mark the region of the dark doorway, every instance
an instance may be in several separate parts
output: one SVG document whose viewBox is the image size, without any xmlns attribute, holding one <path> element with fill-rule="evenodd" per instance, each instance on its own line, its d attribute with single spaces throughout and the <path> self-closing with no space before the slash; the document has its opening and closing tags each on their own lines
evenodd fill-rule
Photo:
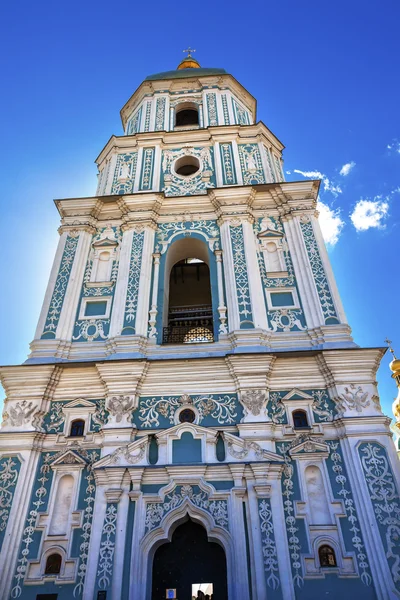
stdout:
<svg viewBox="0 0 400 600">
<path fill-rule="evenodd" d="M 173 535 L 171 543 L 167 543 L 159 547 L 154 555 L 153 566 L 152 600 L 165 600 L 166 588 L 176 588 L 176 595 L 179 600 L 192 600 L 192 584 L 199 583 L 213 583 L 213 600 L 228 600 L 227 585 L 227 574 L 225 553 L 222 547 L 217 543 L 208 541 L 206 530 L 201 526 L 189 520 L 177 528 Z"/>
</svg>

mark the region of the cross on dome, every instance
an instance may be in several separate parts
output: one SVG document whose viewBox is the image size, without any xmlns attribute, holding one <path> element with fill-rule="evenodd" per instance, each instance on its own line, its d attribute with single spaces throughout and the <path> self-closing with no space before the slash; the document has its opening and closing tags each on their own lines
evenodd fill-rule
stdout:
<svg viewBox="0 0 400 600">
<path fill-rule="evenodd" d="M 192 57 L 192 53 L 196 52 L 196 50 L 191 48 L 190 46 L 186 49 L 182 51 L 185 53 L 187 52 L 188 54 L 186 58 L 190 58 Z"/>
</svg>

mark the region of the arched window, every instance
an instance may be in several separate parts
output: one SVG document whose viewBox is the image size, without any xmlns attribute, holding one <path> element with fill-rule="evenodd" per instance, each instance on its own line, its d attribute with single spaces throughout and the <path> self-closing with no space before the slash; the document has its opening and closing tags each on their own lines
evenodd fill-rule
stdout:
<svg viewBox="0 0 400 600">
<path fill-rule="evenodd" d="M 72 422 L 70 430 L 70 437 L 79 437 L 84 435 L 85 420 L 77 419 Z"/>
<path fill-rule="evenodd" d="M 298 429 L 305 428 L 309 428 L 308 417 L 307 419 L 307 414 L 305 411 L 301 410 L 297 410 L 292 413 L 293 421 L 294 428 Z"/>
<path fill-rule="evenodd" d="M 164 301 L 163 314 L 163 343 L 195 343 L 214 342 L 213 306 L 208 252 L 206 244 L 197 239 L 184 238 L 173 243 L 168 252 L 165 270 Z"/>
<path fill-rule="evenodd" d="M 199 117 L 198 108 L 196 104 L 192 103 L 184 103 L 177 106 L 176 110 L 175 127 L 182 127 L 194 125 L 197 126 L 199 125 Z"/>
<path fill-rule="evenodd" d="M 335 553 L 332 547 L 328 545 L 321 545 L 318 550 L 318 554 L 321 567 L 336 567 L 337 565 Z"/>
<path fill-rule="evenodd" d="M 60 554 L 56 553 L 53 553 L 47 557 L 45 569 L 45 574 L 50 575 L 52 575 L 59 574 L 61 569 L 62 558 Z"/>
<path fill-rule="evenodd" d="M 96 277 L 95 281 L 100 282 L 104 282 L 109 280 L 110 272 L 109 274 L 110 268 L 110 260 L 111 256 L 109 251 L 104 251 L 99 254 L 97 268 Z"/>
</svg>

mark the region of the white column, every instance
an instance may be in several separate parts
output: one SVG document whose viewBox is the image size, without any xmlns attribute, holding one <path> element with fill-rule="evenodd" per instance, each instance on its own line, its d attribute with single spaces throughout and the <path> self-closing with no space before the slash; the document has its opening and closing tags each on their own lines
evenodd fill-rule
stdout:
<svg viewBox="0 0 400 600">
<path fill-rule="evenodd" d="M 229 319 L 229 331 L 232 331 L 240 329 L 240 323 L 238 307 L 236 283 L 234 271 L 233 258 L 229 226 L 229 221 L 227 221 L 222 223 L 220 227 L 222 248 L 225 256 L 224 263 L 225 288 L 227 296 L 227 303 Z"/>
<path fill-rule="evenodd" d="M 272 175 L 271 172 L 266 155 L 266 150 L 262 142 L 259 142 L 258 144 L 260 156 L 261 156 L 261 160 L 265 176 L 266 182 L 269 183 L 273 183 Z"/>
<path fill-rule="evenodd" d="M 129 485 L 122 485 L 122 495 L 118 504 L 117 523 L 117 527 L 115 545 L 114 566 L 113 570 L 112 591 L 111 595 L 113 600 L 125 600 L 122 596 L 122 587 L 124 575 L 123 569 L 124 567 L 124 557 L 127 550 L 125 546 L 127 535 L 127 528 L 128 514 L 130 499 L 128 494 L 129 490 Z"/>
<path fill-rule="evenodd" d="M 154 244 L 155 230 L 150 226 L 146 226 L 144 233 L 144 240 L 142 252 L 141 272 L 140 273 L 137 310 L 135 325 L 136 334 L 147 337 L 148 321 L 147 317 L 149 304 L 151 282 L 152 262 L 152 255 Z"/>
<path fill-rule="evenodd" d="M 230 92 L 226 90 L 227 102 L 229 117 L 230 125 L 232 125 L 236 123 L 232 105 L 232 96 Z"/>
<path fill-rule="evenodd" d="M 249 586 L 252 583 L 248 581 L 249 577 L 246 552 L 245 533 L 243 514 L 243 499 L 246 488 L 234 488 L 231 497 L 231 528 L 233 539 L 233 549 L 235 557 L 234 565 L 235 571 L 231 580 L 233 580 L 233 597 L 237 600 L 249 600 Z"/>
<path fill-rule="evenodd" d="M 248 516 L 249 520 L 249 539 L 251 547 L 253 584 L 253 596 L 258 599 L 266 598 L 268 597 L 265 578 L 264 567 L 264 562 L 262 550 L 262 542 L 259 515 L 258 498 L 254 486 L 255 480 L 247 479 L 248 500 L 249 506 Z"/>
<path fill-rule="evenodd" d="M 238 185 L 244 185 L 243 183 L 243 179 L 238 150 L 237 142 L 234 139 L 232 142 L 232 150 L 234 159 L 235 167 L 237 178 Z"/>
<path fill-rule="evenodd" d="M 111 194 L 112 184 L 114 176 L 117 161 L 118 153 L 114 153 L 109 160 L 108 167 L 106 166 L 108 170 L 106 174 L 106 180 L 104 181 L 103 188 L 103 193 L 104 195 Z"/>
<path fill-rule="evenodd" d="M 221 91 L 217 91 L 219 92 L 216 92 L 217 112 L 218 116 L 218 121 L 219 125 L 224 125 L 225 123 L 223 112 L 222 100 L 221 95 Z"/>
<path fill-rule="evenodd" d="M 76 318 L 78 303 L 79 303 L 84 274 L 92 240 L 92 233 L 88 231 L 82 230 L 79 234 L 79 239 L 71 272 L 68 284 L 56 333 L 56 339 L 68 340 L 72 340 L 73 329 Z"/>
<path fill-rule="evenodd" d="M 310 329 L 324 325 L 324 319 L 310 264 L 308 257 L 299 223 L 297 217 L 293 218 L 288 217 L 284 224 L 284 228 L 291 257 L 302 304 L 306 319 L 307 327 Z"/>
<path fill-rule="evenodd" d="M 92 600 L 94 596 L 94 592 L 96 584 L 97 570 L 105 513 L 106 513 L 107 503 L 105 495 L 106 486 L 97 484 L 93 515 L 90 533 L 90 542 L 88 554 L 87 567 L 82 600 Z"/>
<path fill-rule="evenodd" d="M 347 323 L 347 319 L 338 289 L 325 244 L 318 219 L 313 214 L 311 217 L 311 221 L 319 249 L 321 258 L 331 292 L 333 300 L 340 323 Z"/>
<path fill-rule="evenodd" d="M 50 304 L 62 258 L 68 234 L 65 230 L 61 235 L 58 244 L 52 267 L 48 284 L 40 315 L 35 334 L 34 339 L 40 339 L 45 325 Z"/>
<path fill-rule="evenodd" d="M 133 187 L 133 191 L 134 193 L 138 191 L 139 189 L 141 172 L 143 157 L 143 147 L 139 147 L 141 148 L 138 148 L 138 153 L 137 164 L 134 183 Z"/>
<path fill-rule="evenodd" d="M 222 250 L 215 250 L 217 270 L 218 294 L 218 308 L 220 325 L 219 329 L 219 333 L 223 334 L 227 332 L 227 328 L 226 307 L 224 297 L 223 281 L 222 268 Z"/>
<path fill-rule="evenodd" d="M 214 147 L 215 169 L 216 167 L 216 187 L 221 187 L 224 185 L 223 178 L 223 172 L 221 163 L 220 146 L 219 142 L 215 142 Z"/>
<path fill-rule="evenodd" d="M 271 490 L 270 499 L 275 542 L 276 547 L 280 581 L 281 583 L 283 600 L 295 600 L 295 594 L 292 577 L 287 575 L 291 573 L 291 567 L 285 522 L 285 516 L 283 506 L 282 494 L 280 476 L 271 482 Z"/>
<path fill-rule="evenodd" d="M 118 270 L 118 275 L 114 297 L 114 300 L 110 325 L 109 339 L 121 334 L 124 318 L 124 313 L 127 290 L 129 270 L 132 246 L 133 229 L 123 231 Z"/>
<path fill-rule="evenodd" d="M 252 224 L 248 221 L 242 221 L 243 230 L 243 234 L 249 286 L 252 309 L 253 319 L 255 327 L 267 330 L 268 324 L 263 290 L 257 257 L 255 238 Z"/>
<path fill-rule="evenodd" d="M 158 311 L 157 308 L 158 284 L 159 278 L 159 270 L 161 253 L 153 253 L 154 266 L 153 285 L 152 293 L 151 308 L 149 312 L 149 323 L 150 329 L 149 338 L 156 338 L 157 333 L 156 328 L 156 319 Z"/>
</svg>

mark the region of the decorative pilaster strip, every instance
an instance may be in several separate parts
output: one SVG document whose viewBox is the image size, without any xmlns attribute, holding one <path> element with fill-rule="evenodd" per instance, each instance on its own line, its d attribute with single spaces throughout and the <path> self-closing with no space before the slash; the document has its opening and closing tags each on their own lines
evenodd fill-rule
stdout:
<svg viewBox="0 0 400 600">
<path fill-rule="evenodd" d="M 226 143 L 220 143 L 220 152 L 222 169 L 223 185 L 233 185 L 237 184 L 237 179 L 232 148 L 232 144 L 230 142 Z"/>
<path fill-rule="evenodd" d="M 364 442 L 359 445 L 358 450 L 361 462 L 363 474 L 369 491 L 369 498 L 373 507 L 378 528 L 395 588 L 400 593 L 400 498 L 394 474 L 388 458 L 387 451 L 382 445 L 376 442 Z"/>
<path fill-rule="evenodd" d="M 284 181 L 284 179 L 282 167 L 281 162 L 279 159 L 275 154 L 274 156 L 275 164 L 276 168 L 276 172 L 279 180 L 282 181 Z"/>
<path fill-rule="evenodd" d="M 227 99 L 226 93 L 221 95 L 223 111 L 224 119 L 224 123 L 225 125 L 229 125 L 230 123 L 229 117 L 229 113 Z"/>
<path fill-rule="evenodd" d="M 165 120 L 166 99 L 164 96 L 160 98 L 157 98 L 156 103 L 155 127 L 155 131 L 163 131 L 165 128 L 165 124 L 164 126 Z"/>
<path fill-rule="evenodd" d="M 136 134 L 139 130 L 142 111 L 142 107 L 140 107 L 138 111 L 133 115 L 128 124 L 127 135 L 132 135 Z"/>
<path fill-rule="evenodd" d="M 337 315 L 327 277 L 324 268 L 315 236 L 312 223 L 306 214 L 300 221 L 300 225 L 315 284 L 326 325 L 334 324 L 338 324 L 339 320 Z"/>
<path fill-rule="evenodd" d="M 70 233 L 67 237 L 60 265 L 51 299 L 49 308 L 41 339 L 54 339 L 56 330 L 58 325 L 71 272 L 79 240 L 79 231 L 74 234 Z"/>
<path fill-rule="evenodd" d="M 340 497 L 343 502 L 350 531 L 352 536 L 351 540 L 357 560 L 359 569 L 361 573 L 361 580 L 365 585 L 370 586 L 372 582 L 369 565 L 367 559 L 366 551 L 355 505 L 347 474 L 339 441 L 328 441 L 327 443 L 330 449 L 330 455 L 327 462 L 329 475 L 334 495 Z"/>
<path fill-rule="evenodd" d="M 150 101 L 149 100 L 146 104 L 145 124 L 144 129 L 145 132 L 148 132 L 150 128 L 150 121 L 152 102 Z"/>
<path fill-rule="evenodd" d="M 208 118 L 209 126 L 217 126 L 218 124 L 217 106 L 216 99 L 216 94 L 214 93 L 208 93 L 206 96 L 207 102 L 207 106 Z"/>
<path fill-rule="evenodd" d="M 114 503 L 108 503 L 107 506 L 104 521 L 99 552 L 98 566 L 96 576 L 96 587 L 95 592 L 102 590 L 110 590 L 112 584 L 113 566 L 114 562 L 117 514 L 118 505 Z"/>
<path fill-rule="evenodd" d="M 133 234 L 130 263 L 129 267 L 127 293 L 125 306 L 123 327 L 122 334 L 126 333 L 135 334 L 135 323 L 138 303 L 139 287 L 143 248 L 145 232 L 143 231 L 140 232 L 134 231 Z"/>
<path fill-rule="evenodd" d="M 157 307 L 158 283 L 159 277 L 160 260 L 161 254 L 159 253 L 154 253 L 153 256 L 154 261 L 153 280 L 152 296 L 151 303 L 151 307 L 149 313 L 149 338 L 156 338 L 157 334 L 156 324 L 157 316 L 158 312 Z"/>
<path fill-rule="evenodd" d="M 215 250 L 216 261 L 217 267 L 218 291 L 218 310 L 220 323 L 219 328 L 219 334 L 225 334 L 228 332 L 227 325 L 226 307 L 225 303 L 224 294 L 223 280 L 222 265 L 222 250 Z"/>
<path fill-rule="evenodd" d="M 242 125 L 248 125 L 249 123 L 249 119 L 247 110 L 246 110 L 237 102 L 232 98 L 232 103 L 233 109 L 235 116 L 235 120 L 237 124 Z"/>
<path fill-rule="evenodd" d="M 0 460 L 0 551 L 2 546 L 12 505 L 14 495 L 18 479 L 21 463 L 18 457 L 11 457 L 3 456 Z"/>
<path fill-rule="evenodd" d="M 152 184 L 154 167 L 154 163 L 155 147 L 145 148 L 143 150 L 142 168 L 141 169 L 140 185 L 139 187 L 141 191 L 146 191 L 152 189 Z"/>
<path fill-rule="evenodd" d="M 240 324 L 240 328 L 253 328 L 254 326 L 251 303 L 248 277 L 244 241 L 242 224 L 240 223 L 236 226 L 230 226 L 230 233 L 232 248 L 234 271 L 236 286 L 237 298 Z"/>
<path fill-rule="evenodd" d="M 258 505 L 260 524 L 262 545 L 262 549 L 264 560 L 264 568 L 267 586 L 276 591 L 280 586 L 279 571 L 276 545 L 272 517 L 271 503 L 269 499 L 264 498 L 262 499 L 258 499 Z"/>
<path fill-rule="evenodd" d="M 277 182 L 273 167 L 272 163 L 271 158 L 270 152 L 266 146 L 264 146 L 264 149 L 266 154 L 268 166 L 272 182 Z"/>
</svg>

